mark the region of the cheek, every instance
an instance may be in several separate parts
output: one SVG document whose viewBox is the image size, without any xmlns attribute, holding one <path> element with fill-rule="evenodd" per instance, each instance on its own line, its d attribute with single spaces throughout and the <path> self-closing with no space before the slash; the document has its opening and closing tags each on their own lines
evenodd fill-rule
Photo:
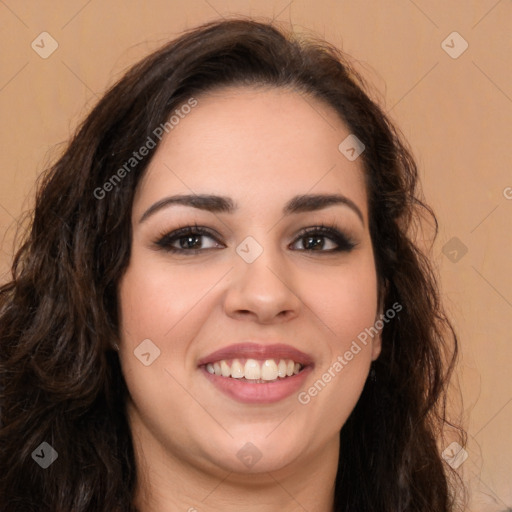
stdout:
<svg viewBox="0 0 512 512">
<path fill-rule="evenodd" d="M 174 338 L 182 325 L 190 323 L 182 320 L 197 313 L 202 309 L 196 307 L 207 290 L 211 288 L 219 278 L 219 273 L 203 269 L 197 272 L 193 272 L 168 265 L 163 262 L 152 262 L 148 265 L 140 262 L 134 257 L 120 284 L 119 289 L 121 320 L 124 336 L 135 341 L 140 338 L 152 337 L 162 340 L 167 338 L 172 331 Z"/>
<path fill-rule="evenodd" d="M 160 421 L 155 406 L 185 408 L 190 405 L 188 395 L 182 393 L 181 384 L 187 386 L 187 376 L 186 372 L 187 354 L 190 344 L 204 320 L 205 311 L 201 301 L 206 291 L 212 287 L 219 278 L 219 272 L 210 272 L 206 269 L 201 272 L 193 272 L 171 266 L 165 262 L 140 258 L 135 249 L 128 268 L 120 282 L 118 292 L 119 298 L 121 342 L 119 355 L 124 377 L 131 396 L 141 414 L 149 421 Z M 145 365 L 141 355 L 149 352 L 149 365 Z"/>
<path fill-rule="evenodd" d="M 309 288 L 314 291 L 309 296 L 308 306 L 313 309 L 327 349 L 315 371 L 315 378 L 310 383 L 309 387 L 302 390 L 299 400 L 314 416 L 319 415 L 325 418 L 326 428 L 337 429 L 344 423 L 357 402 L 365 384 L 372 354 L 371 347 L 372 341 L 377 339 L 368 335 L 368 331 L 375 323 L 378 303 L 377 298 L 377 278 L 373 259 L 364 256 L 355 263 L 330 272 L 324 276 L 317 276 L 309 282 Z"/>
<path fill-rule="evenodd" d="M 307 294 L 308 304 L 316 314 L 319 325 L 332 350 L 338 352 L 345 349 L 366 328 L 374 324 L 377 312 L 377 279 L 373 262 L 352 265 L 327 273 L 323 276 L 317 274 L 307 279 L 311 282 L 305 285 L 305 289 L 313 290 Z"/>
</svg>

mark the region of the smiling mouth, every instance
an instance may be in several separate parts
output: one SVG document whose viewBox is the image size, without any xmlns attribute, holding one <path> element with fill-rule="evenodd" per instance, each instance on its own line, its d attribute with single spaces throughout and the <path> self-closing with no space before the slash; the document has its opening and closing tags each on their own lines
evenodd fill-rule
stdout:
<svg viewBox="0 0 512 512">
<path fill-rule="evenodd" d="M 236 379 L 242 382 L 257 384 L 262 384 L 275 382 L 286 379 L 298 374 L 304 369 L 304 365 L 296 362 L 291 359 L 271 359 L 259 360 L 250 358 L 246 359 L 236 358 L 238 359 L 224 359 L 204 365 L 205 369 L 209 374 L 230 379 Z"/>
</svg>

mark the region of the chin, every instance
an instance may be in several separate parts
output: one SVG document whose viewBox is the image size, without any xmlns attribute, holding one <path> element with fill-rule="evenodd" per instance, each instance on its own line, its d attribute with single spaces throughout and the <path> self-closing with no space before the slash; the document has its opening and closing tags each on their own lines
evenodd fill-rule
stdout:
<svg viewBox="0 0 512 512">
<path fill-rule="evenodd" d="M 279 432 L 280 427 L 270 426 L 268 423 L 260 426 L 250 425 L 238 428 L 235 435 L 231 429 L 232 438 L 226 434 L 223 441 L 217 440 L 212 458 L 217 465 L 228 471 L 243 474 L 254 474 L 278 471 L 295 462 L 301 455 L 308 443 L 299 434 L 291 433 L 285 427 Z"/>
</svg>

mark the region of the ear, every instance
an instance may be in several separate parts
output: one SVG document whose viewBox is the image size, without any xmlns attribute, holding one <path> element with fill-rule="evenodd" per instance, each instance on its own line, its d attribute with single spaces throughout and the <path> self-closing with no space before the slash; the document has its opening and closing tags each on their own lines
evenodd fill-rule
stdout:
<svg viewBox="0 0 512 512">
<path fill-rule="evenodd" d="M 385 300 L 387 296 L 389 288 L 389 282 L 386 278 L 380 284 L 378 288 L 378 308 L 377 313 L 375 319 L 375 323 L 376 327 L 383 323 L 383 327 L 378 329 L 378 333 L 372 340 L 372 361 L 376 360 L 379 356 L 381 352 L 382 348 L 382 329 L 385 324 L 382 319 L 384 308 Z"/>
<path fill-rule="evenodd" d="M 381 332 L 379 329 L 379 333 L 374 337 L 373 336 L 371 348 L 372 348 L 372 353 L 371 357 L 372 361 L 376 360 L 379 356 L 381 352 L 382 348 L 382 343 Z M 377 319 L 381 318 L 379 316 Z"/>
</svg>

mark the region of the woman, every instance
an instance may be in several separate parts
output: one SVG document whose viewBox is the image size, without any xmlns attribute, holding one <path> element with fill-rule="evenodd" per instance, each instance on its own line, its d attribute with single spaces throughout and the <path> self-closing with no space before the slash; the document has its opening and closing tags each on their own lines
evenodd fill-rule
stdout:
<svg viewBox="0 0 512 512">
<path fill-rule="evenodd" d="M 364 81 L 348 64 L 343 54 L 322 41 L 300 41 L 268 24 L 239 19 L 206 24 L 181 36 L 134 66 L 99 102 L 40 186 L 30 233 L 14 259 L 12 280 L 1 288 L 0 336 L 2 392 L 0 503 L 6 511 L 112 511 L 223 510 L 394 511 L 454 511 L 450 468 L 442 462 L 438 441 L 445 419 L 445 392 L 457 355 L 457 337 L 443 312 L 430 263 L 410 239 L 410 229 L 422 211 L 436 217 L 417 195 L 417 168 L 404 142 L 378 106 L 368 98 Z"/>
</svg>

